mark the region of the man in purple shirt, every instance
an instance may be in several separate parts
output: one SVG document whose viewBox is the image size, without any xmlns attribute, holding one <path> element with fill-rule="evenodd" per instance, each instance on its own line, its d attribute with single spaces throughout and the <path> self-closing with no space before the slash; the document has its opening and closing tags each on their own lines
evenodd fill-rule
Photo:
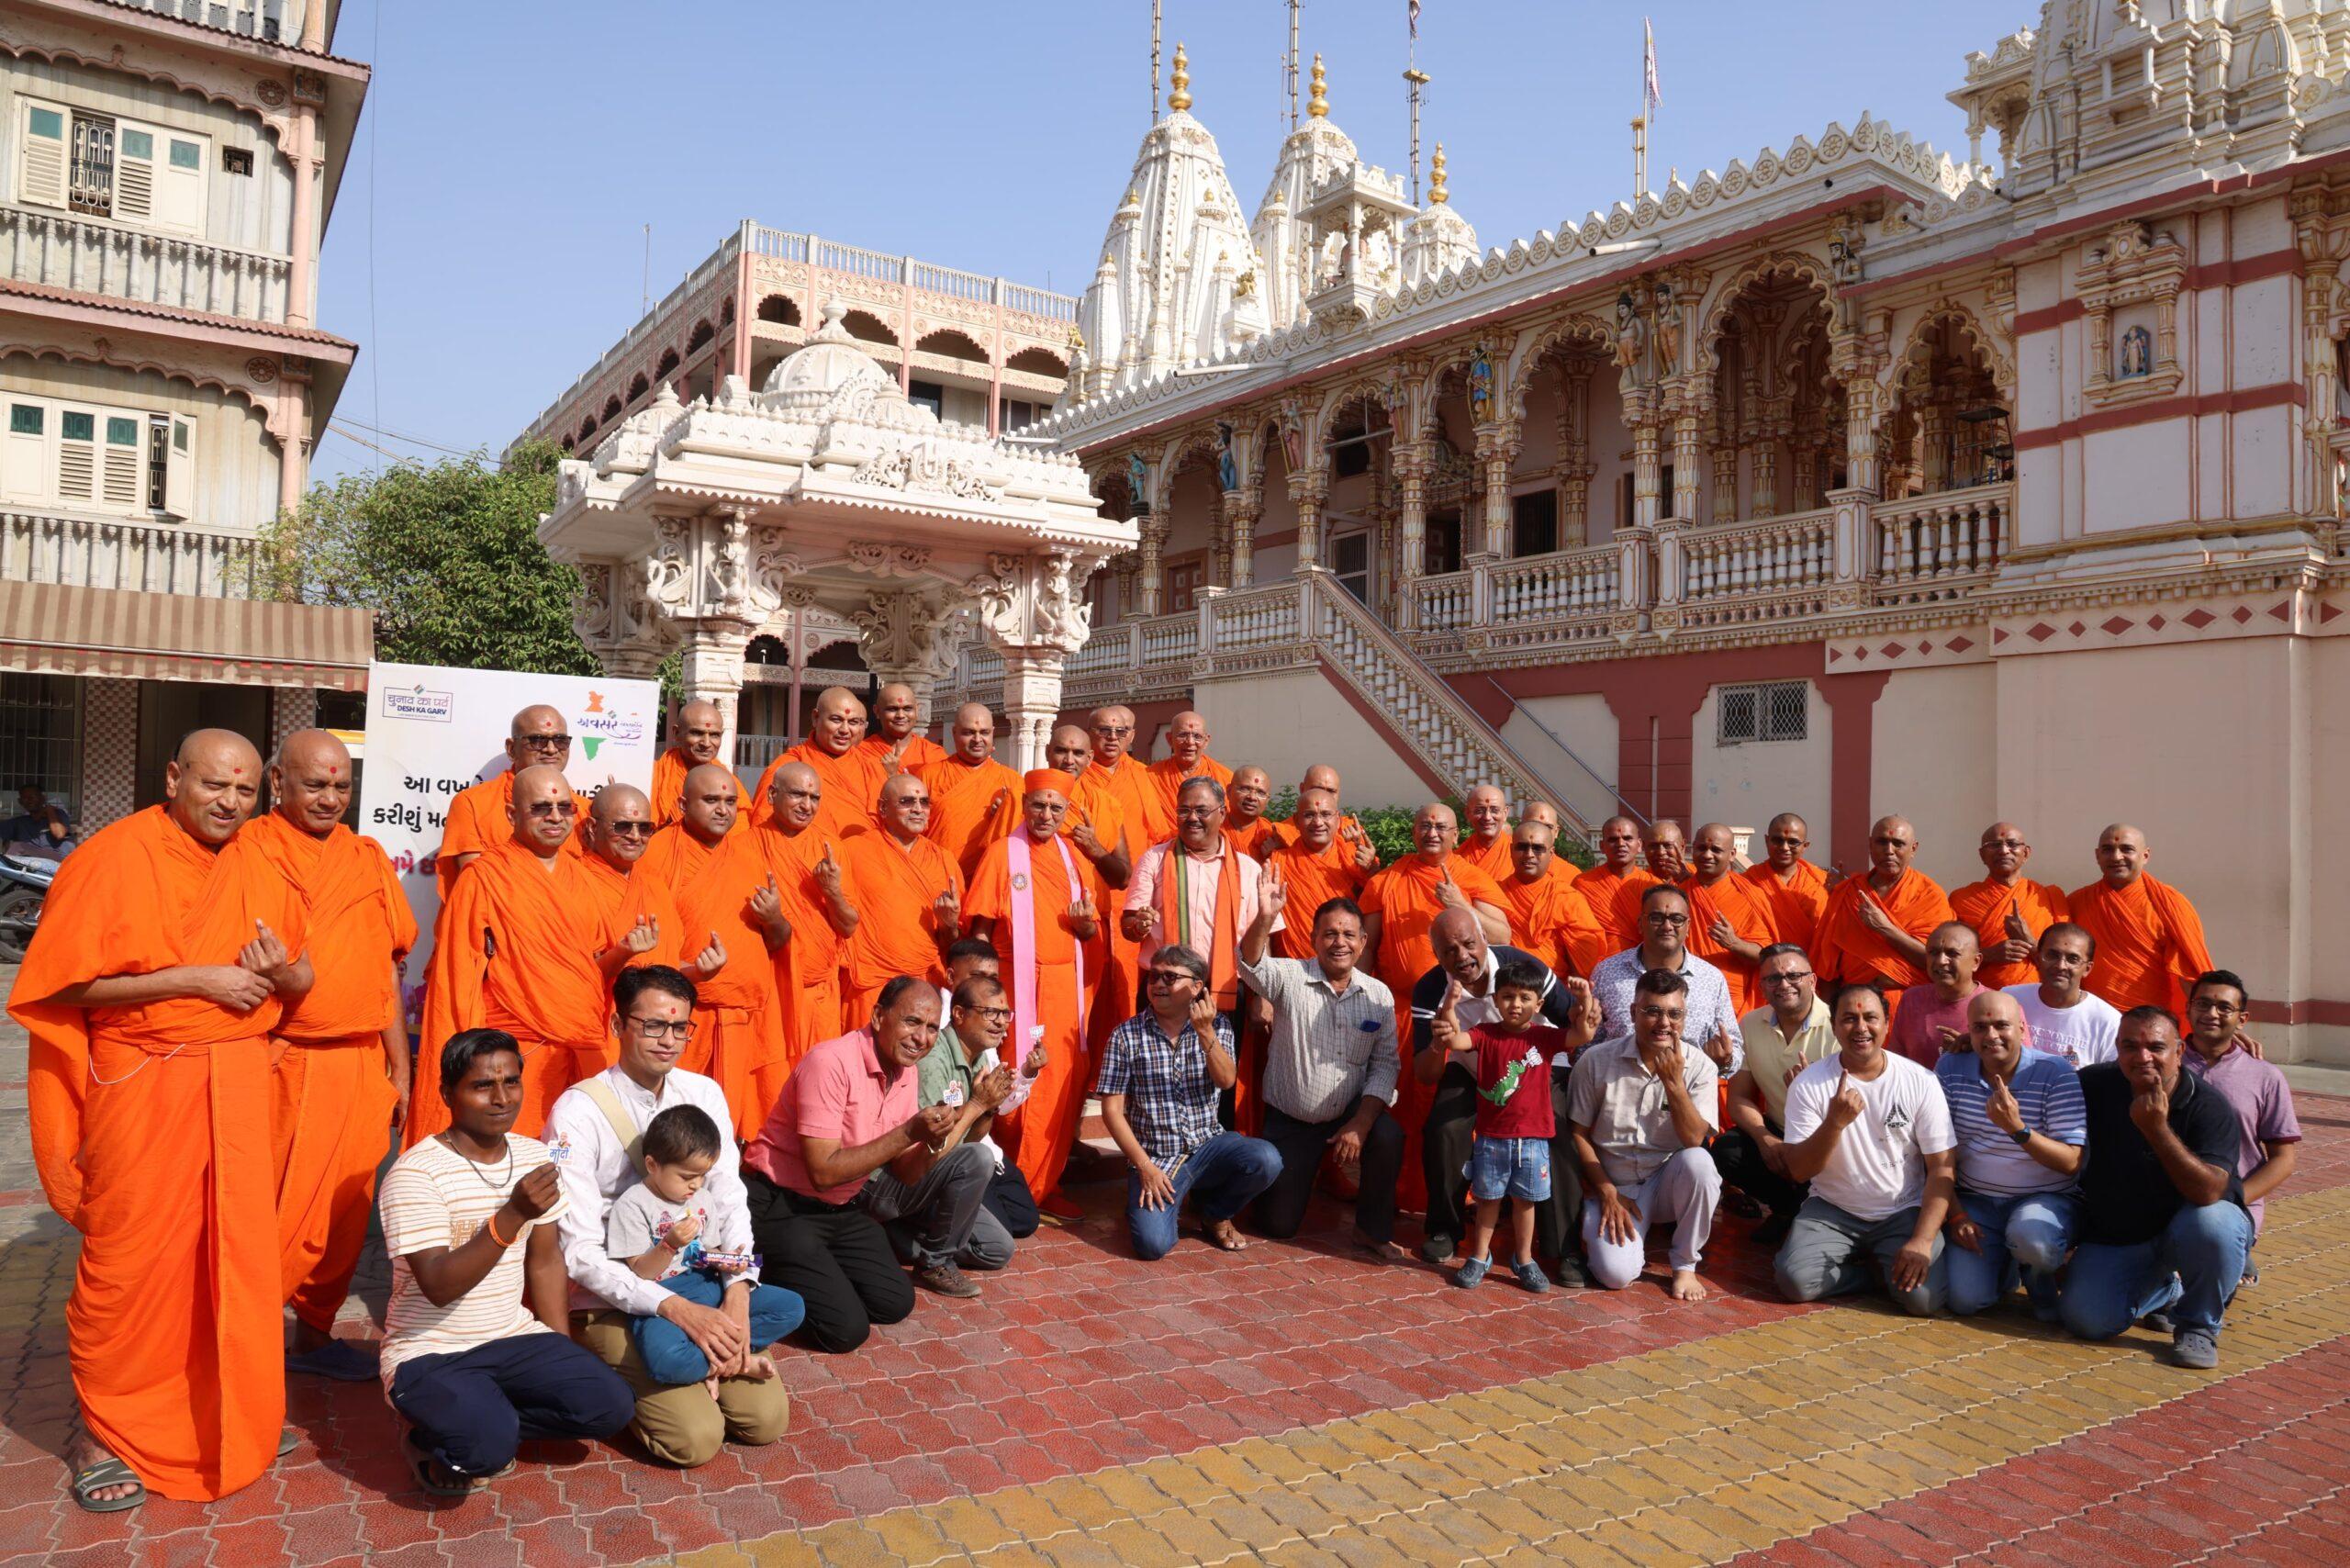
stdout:
<svg viewBox="0 0 2350 1568">
<path fill-rule="evenodd" d="M 2251 1054 L 2242 1041 L 2248 998 L 2243 980 L 2232 971 L 2214 969 L 2199 976 L 2191 990 L 2188 1007 L 2190 1031 L 2182 1066 L 2221 1093 L 2235 1113 L 2243 1137 L 2237 1168 L 2256 1238 L 2263 1218 L 2264 1198 L 2282 1185 L 2294 1170 L 2301 1135 L 2288 1083 L 2279 1068 Z"/>
<path fill-rule="evenodd" d="M 1932 1070 L 1944 1050 L 1963 1048 L 1969 1034 L 1969 1004 L 1983 989 L 1975 979 L 1981 963 L 1980 941 L 1973 928 L 1960 922 L 1945 922 L 1928 935 L 1922 964 L 1929 983 L 1902 990 L 1886 1048 Z"/>
</svg>

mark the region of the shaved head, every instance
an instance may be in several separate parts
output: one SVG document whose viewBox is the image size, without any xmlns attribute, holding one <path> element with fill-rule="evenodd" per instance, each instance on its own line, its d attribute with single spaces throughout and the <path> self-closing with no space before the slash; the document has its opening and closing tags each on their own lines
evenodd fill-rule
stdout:
<svg viewBox="0 0 2350 1568">
<path fill-rule="evenodd" d="M 229 842 L 251 814 L 258 798 L 263 771 L 259 753 L 243 735 L 225 729 L 200 729 L 185 736 L 164 775 L 167 810 L 180 827 L 201 844 L 216 849 Z"/>
<path fill-rule="evenodd" d="M 1328 791 L 1335 800 L 1339 797 L 1341 786 L 1340 775 L 1336 768 L 1326 765 L 1315 765 L 1306 769 L 1302 778 L 1301 790 L 1316 789 Z"/>
<path fill-rule="evenodd" d="M 1807 824 L 1799 815 L 1792 812 L 1783 812 L 1772 818 L 1765 831 L 1765 852 L 1767 862 L 1783 879 L 1794 869 L 1809 846 Z"/>
<path fill-rule="evenodd" d="M 1562 827 L 1561 820 L 1556 808 L 1549 802 L 1538 800 L 1528 804 L 1521 814 L 1521 822 L 1546 823 L 1551 831 L 1554 839 Z"/>
<path fill-rule="evenodd" d="M 288 824 L 318 837 L 327 836 L 341 823 L 350 805 L 353 770 L 348 750 L 338 737 L 322 728 L 295 732 L 282 740 L 269 770 L 273 809 Z"/>
<path fill-rule="evenodd" d="M 677 727 L 679 748 L 697 764 L 715 763 L 722 748 L 725 729 L 724 718 L 717 705 L 705 700 L 684 703 L 678 711 Z"/>
<path fill-rule="evenodd" d="M 990 709 L 984 703 L 968 702 L 956 711 L 952 731 L 953 749 L 957 759 L 975 766 L 991 758 L 994 735 L 993 717 Z"/>
<path fill-rule="evenodd" d="M 1474 838 L 1481 844 L 1490 843 L 1502 835 L 1508 826 L 1508 803 L 1506 794 L 1499 788 L 1489 783 L 1472 788 L 1464 799 L 1464 808 Z"/>
<path fill-rule="evenodd" d="M 2019 879 L 2022 867 L 2030 856 L 2031 848 L 2020 827 L 2012 823 L 1999 822 L 1992 824 L 1984 831 L 1978 847 L 1978 855 L 1991 879 L 2003 885 L 2011 885 Z"/>
<path fill-rule="evenodd" d="M 559 767 L 568 760 L 570 745 L 567 723 L 561 711 L 552 705 L 539 704 L 524 708 L 515 714 L 509 725 L 509 739 L 505 748 L 511 767 L 517 771 L 540 764 L 551 764 Z"/>
<path fill-rule="evenodd" d="M 588 848 L 608 865 L 625 873 L 643 853 L 653 831 L 653 812 L 649 797 L 631 785 L 610 784 L 601 790 L 589 806 Z"/>
<path fill-rule="evenodd" d="M 913 774 L 901 773 L 890 777 L 881 787 L 876 810 L 885 830 L 903 845 L 923 834 L 928 826 L 932 802 L 928 787 Z"/>
<path fill-rule="evenodd" d="M 733 829 L 740 809 L 739 787 L 733 770 L 716 763 L 706 763 L 688 770 L 683 784 L 682 818 L 689 834 L 705 846 L 714 846 Z"/>
<path fill-rule="evenodd" d="M 919 719 L 919 700 L 912 688 L 903 683 L 894 682 L 882 685 L 875 694 L 874 715 L 880 735 L 892 745 L 916 730 Z"/>
<path fill-rule="evenodd" d="M 1680 823 L 1670 819 L 1660 819 L 1651 823 L 1642 840 L 1648 868 L 1651 873 L 1667 880 L 1676 880 L 1687 868 L 1686 839 Z"/>
<path fill-rule="evenodd" d="M 770 783 L 769 799 L 773 821 L 789 835 L 795 836 L 812 822 L 821 804 L 822 782 L 811 766 L 794 761 L 778 768 Z"/>
<path fill-rule="evenodd" d="M 1195 763 L 1205 751 L 1210 736 L 1206 720 L 1196 711 L 1185 711 L 1177 714 L 1169 724 L 1167 735 L 1169 756 L 1188 767 Z"/>
<path fill-rule="evenodd" d="M 1908 869 L 1919 846 L 1919 840 L 1914 828 L 1908 820 L 1896 816 L 1886 816 L 1873 823 L 1870 832 L 1870 853 L 1873 880 L 1886 886 L 1898 879 Z"/>
<path fill-rule="evenodd" d="M 1629 868 L 1640 856 L 1641 839 L 1639 827 L 1630 817 L 1618 815 L 1611 817 L 1602 823 L 1599 834 L 1599 846 L 1604 866 L 1619 875 Z"/>
<path fill-rule="evenodd" d="M 864 738 L 867 716 L 863 703 L 845 687 L 827 688 L 817 699 L 808 738 L 829 756 L 844 756 Z"/>
<path fill-rule="evenodd" d="M 1134 712 L 1124 706 L 1111 705 L 1093 711 L 1089 719 L 1093 757 L 1106 767 L 1114 767 L 1127 754 L 1131 747 L 1136 723 Z"/>
<path fill-rule="evenodd" d="M 1696 879 L 1703 885 L 1710 885 L 1729 873 L 1735 852 L 1735 836 L 1728 826 L 1718 823 L 1707 823 L 1700 827 L 1692 844 L 1690 858 Z"/>
<path fill-rule="evenodd" d="M 1071 723 L 1056 727 L 1048 739 L 1047 760 L 1049 766 L 1074 776 L 1081 772 L 1091 758 L 1091 738 L 1084 728 Z"/>
<path fill-rule="evenodd" d="M 576 826 L 576 800 L 561 768 L 551 765 L 532 765 L 515 772 L 511 789 L 510 819 L 514 837 L 543 859 L 551 862 Z"/>
<path fill-rule="evenodd" d="M 2144 872 L 2151 855 L 2146 836 L 2138 827 L 2117 822 L 2106 827 L 2099 835 L 2096 850 L 2096 857 L 2106 883 L 2118 890 L 2132 883 Z"/>
<path fill-rule="evenodd" d="M 510 722 L 509 737 L 518 740 L 532 736 L 547 734 L 561 731 L 566 726 L 561 710 L 550 705 L 540 704 L 527 707 L 518 711 Z"/>
<path fill-rule="evenodd" d="M 1290 820 L 1291 826 L 1298 833 L 1298 842 L 1310 851 L 1317 853 L 1329 846 L 1338 828 L 1338 802 L 1334 793 L 1325 789 L 1307 788 L 1300 790 L 1297 805 Z"/>
<path fill-rule="evenodd" d="M 1416 850 L 1428 860 L 1442 860 L 1457 846 L 1459 834 L 1457 815 L 1449 806 L 1441 802 L 1431 802 L 1418 809 L 1414 817 L 1413 840 Z"/>
<path fill-rule="evenodd" d="M 1237 770 L 1227 787 L 1227 797 L 1234 819 L 1243 825 L 1256 821 L 1262 813 L 1270 798 L 1271 785 L 1270 775 L 1261 767 L 1245 767 Z"/>
</svg>

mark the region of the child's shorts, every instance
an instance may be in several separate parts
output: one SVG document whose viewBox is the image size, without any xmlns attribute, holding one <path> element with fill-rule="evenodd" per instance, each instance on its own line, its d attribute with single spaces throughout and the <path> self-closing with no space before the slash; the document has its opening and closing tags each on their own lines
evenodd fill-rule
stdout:
<svg viewBox="0 0 2350 1568">
<path fill-rule="evenodd" d="M 1533 1137 L 1503 1138 L 1478 1137 L 1473 1141 L 1471 1174 L 1472 1194 L 1478 1201 L 1494 1201 L 1506 1197 L 1533 1202 L 1548 1201 L 1551 1193 L 1550 1140 Z"/>
</svg>

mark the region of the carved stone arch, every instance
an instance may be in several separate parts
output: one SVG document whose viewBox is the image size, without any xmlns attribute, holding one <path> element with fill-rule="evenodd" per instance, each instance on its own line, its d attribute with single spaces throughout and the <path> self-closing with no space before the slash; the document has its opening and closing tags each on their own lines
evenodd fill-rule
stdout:
<svg viewBox="0 0 2350 1568">
<path fill-rule="evenodd" d="M 1989 365 L 1994 385 L 2011 408 L 2016 395 L 2017 375 L 2012 359 L 2000 352 L 1998 342 L 1971 308 L 1953 297 L 1945 296 L 1930 303 L 1904 337 L 1900 353 L 1889 357 L 1880 382 L 1890 390 L 1917 350 L 1934 328 L 1947 323 L 1955 327 Z"/>
<path fill-rule="evenodd" d="M 1416 390 L 1412 436 L 1416 441 L 1432 433 L 1438 426 L 1438 409 L 1446 375 L 1456 368 L 1464 372 L 1475 357 L 1476 341 L 1469 340 L 1439 349 L 1429 361 L 1425 374 L 1419 378 Z"/>
<path fill-rule="evenodd" d="M 1163 530 L 1170 523 L 1174 487 L 1180 476 L 1198 458 L 1201 465 L 1214 471 L 1220 450 L 1213 424 L 1186 430 L 1167 442 L 1159 453 L 1153 476 L 1153 517 Z"/>
<path fill-rule="evenodd" d="M 1088 469 L 1089 489 L 1099 498 L 1102 515 L 1116 518 L 1129 518 L 1135 515 L 1136 498 L 1131 492 L 1125 465 L 1121 461 L 1105 463 Z"/>
<path fill-rule="evenodd" d="M 1587 348 L 1604 357 L 1613 349 L 1613 334 L 1606 325 L 1589 314 L 1578 314 L 1555 320 L 1535 330 L 1515 351 L 1508 378 L 1507 404 L 1512 419 L 1524 418 L 1526 398 L 1541 365 L 1560 351 L 1571 348 Z"/>
<path fill-rule="evenodd" d="M 1720 370 L 1717 346 L 1742 295 L 1757 285 L 1774 278 L 1795 278 L 1817 286 L 1832 306 L 1837 297 L 1835 284 L 1825 259 L 1799 251 L 1776 251 L 1756 257 L 1729 274 L 1708 297 L 1704 313 L 1704 328 L 1698 342 L 1699 370 L 1709 377 Z"/>
<path fill-rule="evenodd" d="M 184 80 L 166 69 L 142 62 L 134 52 L 118 48 L 100 57 L 62 43 L 53 46 L 0 37 L 0 54 L 73 64 L 86 69 L 126 74 L 251 115 L 260 122 L 273 141 L 272 158 L 291 172 L 292 161 L 284 150 L 291 130 L 291 119 L 263 104 L 258 97 L 242 97 L 212 84 Z"/>
</svg>

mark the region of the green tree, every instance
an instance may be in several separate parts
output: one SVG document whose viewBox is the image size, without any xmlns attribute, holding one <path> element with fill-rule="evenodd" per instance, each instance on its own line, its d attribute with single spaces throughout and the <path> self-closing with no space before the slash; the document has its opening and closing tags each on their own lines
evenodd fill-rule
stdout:
<svg viewBox="0 0 2350 1568">
<path fill-rule="evenodd" d="M 555 674 L 596 674 L 599 668 L 573 629 L 572 612 L 580 580 L 575 568 L 552 558 L 536 536 L 537 519 L 553 505 L 557 449 L 545 443 L 516 447 L 500 465 L 481 454 L 427 465 L 408 463 L 314 487 L 297 511 L 282 516 L 263 533 L 274 563 L 276 597 L 311 604 L 366 608 L 375 612 L 375 655 L 386 661 Z"/>
</svg>

